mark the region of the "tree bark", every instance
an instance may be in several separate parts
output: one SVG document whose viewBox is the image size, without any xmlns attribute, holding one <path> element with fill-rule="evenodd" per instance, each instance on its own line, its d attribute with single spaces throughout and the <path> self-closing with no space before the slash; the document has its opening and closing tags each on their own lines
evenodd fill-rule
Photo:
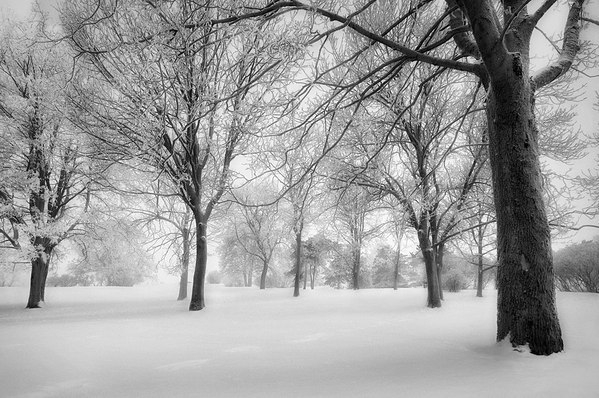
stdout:
<svg viewBox="0 0 599 398">
<path fill-rule="evenodd" d="M 295 272 L 294 291 L 293 296 L 297 298 L 300 294 L 300 289 L 301 267 L 301 259 L 302 233 L 301 228 L 296 228 L 295 239 L 296 248 L 295 257 Z M 308 276 L 304 275 L 304 279 Z"/>
<path fill-rule="evenodd" d="M 205 306 L 204 289 L 207 260 L 207 239 L 206 237 L 207 219 L 200 214 L 194 214 L 197 232 L 196 233 L 196 260 L 193 281 L 192 292 L 189 309 L 191 311 L 195 311 L 202 310 Z"/>
<path fill-rule="evenodd" d="M 477 292 L 476 297 L 483 297 L 482 290 L 483 292 L 483 277 L 484 273 L 483 252 L 483 229 L 482 225 L 478 225 L 478 231 L 477 248 L 478 252 L 477 255 L 478 259 L 477 276 Z"/>
<path fill-rule="evenodd" d="M 444 252 L 444 244 L 438 244 L 436 248 L 435 255 L 435 261 L 437 272 L 439 295 L 440 300 L 444 300 L 443 293 L 442 275 Z"/>
<path fill-rule="evenodd" d="M 51 244 L 49 238 L 36 237 L 33 240 L 34 247 L 42 247 L 42 250 L 38 251 L 36 256 L 31 260 L 32 270 L 31 268 L 30 288 L 28 302 L 26 308 L 41 308 L 40 303 L 45 301 L 45 286 L 49 269 L 50 258 L 55 245 Z"/>
<path fill-rule="evenodd" d="M 427 306 L 431 308 L 436 308 L 441 307 L 440 291 L 439 284 L 439 279 L 437 275 L 437 265 L 435 259 L 435 254 L 428 236 L 422 231 L 418 234 L 419 242 L 425 263 L 427 283 Z"/>
<path fill-rule="evenodd" d="M 190 252 L 189 231 L 187 228 L 183 228 L 182 232 L 183 246 L 183 252 L 182 259 L 180 280 L 179 287 L 179 291 L 177 300 L 183 300 L 187 298 L 188 282 L 188 276 L 189 264 Z"/>
<path fill-rule="evenodd" d="M 401 258 L 401 256 L 400 247 L 398 243 L 398 247 L 396 251 L 396 255 L 394 269 L 393 289 L 398 291 L 399 278 L 399 274 Z"/>
<path fill-rule="evenodd" d="M 179 291 L 177 300 L 180 301 L 185 300 L 187 297 L 188 274 L 188 269 L 182 271 L 180 276 Z"/>
<path fill-rule="evenodd" d="M 491 165 L 494 197 L 497 216 L 497 244 L 498 266 L 497 279 L 498 295 L 497 340 L 508 337 L 513 346 L 528 344 L 532 354 L 548 355 L 563 350 L 563 343 L 555 303 L 555 290 L 549 225 L 542 196 L 542 179 L 539 158 L 538 137 L 534 113 L 534 90 L 560 77 L 570 68 L 579 48 L 580 19 L 584 0 L 576 0 L 572 3 L 564 31 L 564 39 L 558 60 L 531 77 L 529 73 L 529 46 L 533 29 L 554 2 L 546 1 L 530 16 L 525 9 L 511 15 L 516 3 L 504 3 L 504 19 L 509 18 L 510 26 L 502 27 L 493 4 L 487 0 L 458 2 L 467 14 L 489 83 L 486 108 L 489 131 L 489 157 Z"/>
<path fill-rule="evenodd" d="M 42 301 L 42 296 L 41 298 L 42 291 L 41 287 L 43 278 L 42 277 L 44 265 L 44 260 L 42 257 L 43 253 L 41 253 L 33 259 L 31 261 L 32 268 L 31 271 L 30 288 L 28 302 L 26 308 L 32 309 L 35 308 L 41 308 L 40 304 Z"/>
<path fill-rule="evenodd" d="M 41 277 L 40 294 L 41 302 L 45 302 L 45 292 L 47 277 L 49 272 L 50 254 L 46 254 L 47 260 L 44 262 L 41 273 Z"/>
<path fill-rule="evenodd" d="M 269 266 L 269 265 L 267 261 L 263 261 L 263 266 L 261 275 L 260 280 L 260 289 L 263 290 L 266 288 L 266 281 L 267 273 Z"/>
<path fill-rule="evenodd" d="M 361 250 L 358 248 L 352 248 L 353 254 L 352 278 L 353 288 L 355 290 L 359 290 L 360 288 L 359 280 L 361 264 Z"/>
<path fill-rule="evenodd" d="M 547 355 L 564 349 L 555 303 L 554 276 L 549 227 L 542 196 L 542 179 L 539 158 L 536 126 L 532 109 L 532 91 L 529 80 L 515 74 L 511 78 L 501 82 L 494 82 L 489 98 L 488 107 L 490 160 L 493 174 L 493 187 L 497 218 L 498 256 L 499 261 L 498 276 L 498 300 L 497 339 L 502 340 L 508 336 L 513 346 L 529 344 L 532 353 Z"/>
</svg>

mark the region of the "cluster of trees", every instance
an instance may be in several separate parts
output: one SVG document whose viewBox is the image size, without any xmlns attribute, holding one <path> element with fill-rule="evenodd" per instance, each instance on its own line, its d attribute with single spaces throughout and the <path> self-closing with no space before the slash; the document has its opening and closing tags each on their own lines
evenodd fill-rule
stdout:
<svg viewBox="0 0 599 398">
<path fill-rule="evenodd" d="M 294 279 L 294 296 L 299 295 L 301 281 L 359 288 L 365 286 L 365 264 L 371 267 L 369 284 L 398 288 L 402 283 L 402 242 L 409 232 L 415 237 L 424 265 L 429 308 L 442 306 L 443 288 L 460 289 L 464 274 L 449 262 L 449 252 L 459 252 L 473 264 L 479 294 L 491 274 L 497 271 L 498 305 L 498 340 L 508 337 L 513 345 L 528 344 L 534 354 L 551 354 L 564 348 L 555 303 L 550 217 L 566 225 L 565 210 L 544 205 L 559 203 L 557 190 L 544 178 L 541 155 L 564 161 L 580 156 L 582 145 L 573 133 L 563 132 L 568 113 L 547 111 L 552 82 L 561 80 L 582 56 L 581 26 L 597 21 L 586 14 L 584 0 L 573 0 L 565 21 L 557 58 L 539 68 L 532 64 L 530 44 L 539 22 L 557 2 L 545 0 L 533 11 L 526 0 L 367 2 L 362 3 L 281 1 L 176 0 L 170 1 L 64 0 L 57 27 L 42 14 L 36 14 L 32 23 L 13 23 L 2 31 L 0 42 L 0 107 L 1 129 L 0 230 L 4 246 L 17 251 L 32 264 L 29 309 L 41 304 L 54 249 L 67 239 L 79 243 L 86 255 L 76 268 L 99 283 L 112 283 L 121 276 L 99 271 L 117 262 L 143 271 L 149 267 L 148 245 L 177 264 L 171 270 L 181 276 L 179 299 L 186 298 L 190 261 L 195 261 L 189 310 L 196 311 L 205 307 L 204 286 L 209 243 L 220 241 L 221 268 L 232 284 L 249 285 L 258 277 L 260 287 L 283 284 L 289 271 Z M 128 242 L 110 229 L 111 218 L 135 220 L 125 236 L 137 246 L 135 258 L 119 258 L 112 249 Z M 372 261 L 365 261 L 366 245 L 373 236 L 384 236 L 391 245 L 380 249 Z M 284 272 L 275 272 L 274 261 L 289 263 Z M 101 245 L 91 245 L 100 230 L 105 231 Z"/>
</svg>

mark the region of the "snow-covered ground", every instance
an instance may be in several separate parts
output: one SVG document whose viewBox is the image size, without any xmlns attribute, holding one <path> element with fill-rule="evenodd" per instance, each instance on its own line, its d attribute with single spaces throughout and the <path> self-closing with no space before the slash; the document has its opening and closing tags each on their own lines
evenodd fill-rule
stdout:
<svg viewBox="0 0 599 398">
<path fill-rule="evenodd" d="M 322 289 L 301 292 L 302 297 L 292 298 L 290 289 L 260 290 L 207 286 L 207 308 L 199 312 L 187 312 L 187 302 L 175 302 L 176 285 L 127 288 L 47 288 L 47 305 L 42 310 L 23 310 L 28 292 L 22 288 L 0 288 L 0 397 L 7 397 L 434 397 L 599 397 L 599 294 L 558 293 L 558 305 L 567 351 L 548 357 L 538 357 L 525 352 L 514 352 L 509 345 L 494 343 L 496 292 L 488 290 L 484 299 L 476 298 L 471 290 L 447 295 L 443 309 L 424 309 L 425 289 L 341 291 Z"/>
</svg>

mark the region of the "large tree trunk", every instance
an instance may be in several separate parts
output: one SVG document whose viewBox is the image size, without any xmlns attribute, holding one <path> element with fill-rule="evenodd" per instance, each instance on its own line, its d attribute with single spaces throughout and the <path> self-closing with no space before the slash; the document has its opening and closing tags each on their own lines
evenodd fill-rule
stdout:
<svg viewBox="0 0 599 398">
<path fill-rule="evenodd" d="M 41 308 L 40 303 L 43 301 L 42 298 L 43 271 L 45 267 L 46 260 L 44 258 L 46 253 L 40 252 L 36 257 L 31 260 L 32 267 L 31 272 L 30 287 L 28 303 L 26 308 Z"/>
<path fill-rule="evenodd" d="M 427 307 L 434 308 L 441 307 L 439 280 L 437 273 L 437 265 L 435 259 L 435 254 L 430 241 L 423 233 L 419 233 L 419 242 L 425 263 L 427 283 Z"/>
<path fill-rule="evenodd" d="M 263 290 L 266 288 L 266 281 L 267 273 L 269 266 L 269 265 L 267 261 L 263 261 L 263 266 L 261 275 L 260 280 L 260 289 Z"/>
<path fill-rule="evenodd" d="M 206 236 L 207 226 L 207 220 L 200 215 L 194 214 L 196 225 L 196 260 L 193 281 L 192 292 L 189 309 L 191 311 L 196 311 L 201 310 L 205 307 L 204 288 L 207 260 L 207 240 Z"/>
<path fill-rule="evenodd" d="M 498 257 L 499 261 L 498 276 L 498 326 L 497 339 L 501 340 L 508 336 L 513 346 L 529 344 L 532 353 L 548 355 L 563 350 L 560 326 L 556 312 L 553 267 L 549 227 L 542 196 L 542 179 L 539 159 L 538 140 L 532 102 L 533 92 L 527 74 L 523 73 L 519 58 L 515 55 L 511 74 L 493 81 L 488 98 L 487 112 L 489 127 L 489 148 L 493 179 L 493 187 L 497 218 Z"/>
<path fill-rule="evenodd" d="M 513 9 L 519 2 L 504 2 L 504 20 L 510 21 L 510 26 L 501 29 L 494 6 L 488 1 L 459 2 L 468 15 L 478 52 L 482 58 L 489 84 L 486 107 L 489 131 L 489 156 L 491 165 L 494 197 L 497 216 L 498 296 L 497 340 L 509 337 L 513 346 L 528 344 L 532 353 L 546 355 L 561 351 L 563 344 L 555 303 L 555 292 L 550 232 L 542 196 L 542 179 L 539 158 L 538 138 L 534 113 L 534 90 L 551 82 L 565 73 L 571 66 L 580 47 L 580 21 L 584 0 L 572 2 L 564 30 L 562 48 L 558 59 L 536 73 L 531 79 L 529 73 L 529 46 L 533 30 L 553 2 L 546 2 L 531 15 L 527 14 L 525 1 L 512 17 Z"/>
<path fill-rule="evenodd" d="M 43 250 L 37 252 L 37 256 L 31 260 L 32 270 L 31 268 L 30 289 L 28 301 L 26 308 L 41 308 L 40 303 L 45 301 L 45 286 L 49 269 L 50 258 L 54 247 L 53 245 L 48 245 L 49 238 L 35 238 L 33 244 L 37 247 L 42 246 Z"/>
<path fill-rule="evenodd" d="M 294 291 L 293 296 L 297 298 L 300 294 L 301 265 L 301 262 L 302 232 L 300 228 L 297 228 L 295 235 L 296 252 L 295 253 L 295 270 Z M 303 276 L 306 278 L 306 275 Z"/>
<path fill-rule="evenodd" d="M 183 252 L 182 259 L 180 280 L 179 287 L 179 291 L 177 300 L 183 300 L 187 298 L 188 282 L 188 276 L 189 264 L 190 252 L 189 231 L 187 228 L 183 228 L 182 234 L 183 244 Z"/>
</svg>

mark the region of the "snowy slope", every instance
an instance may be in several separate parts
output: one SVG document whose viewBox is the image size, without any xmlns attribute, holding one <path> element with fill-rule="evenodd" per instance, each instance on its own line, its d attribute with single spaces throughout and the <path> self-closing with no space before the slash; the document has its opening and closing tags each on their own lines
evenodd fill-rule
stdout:
<svg viewBox="0 0 599 398">
<path fill-rule="evenodd" d="M 485 299 L 476 298 L 472 291 L 446 295 L 443 309 L 425 309 L 425 289 L 341 291 L 326 289 L 303 291 L 301 297 L 293 298 L 289 289 L 265 290 L 208 286 L 206 310 L 193 313 L 187 312 L 187 302 L 175 302 L 176 286 L 151 286 L 130 288 L 47 288 L 47 306 L 40 310 L 23 310 L 27 292 L 21 288 L 0 288 L 0 397 L 397 397 L 599 397 L 599 295 L 559 293 L 558 304 L 567 351 L 548 358 L 513 351 L 509 345 L 495 343 L 495 291 L 487 291 Z"/>
</svg>

